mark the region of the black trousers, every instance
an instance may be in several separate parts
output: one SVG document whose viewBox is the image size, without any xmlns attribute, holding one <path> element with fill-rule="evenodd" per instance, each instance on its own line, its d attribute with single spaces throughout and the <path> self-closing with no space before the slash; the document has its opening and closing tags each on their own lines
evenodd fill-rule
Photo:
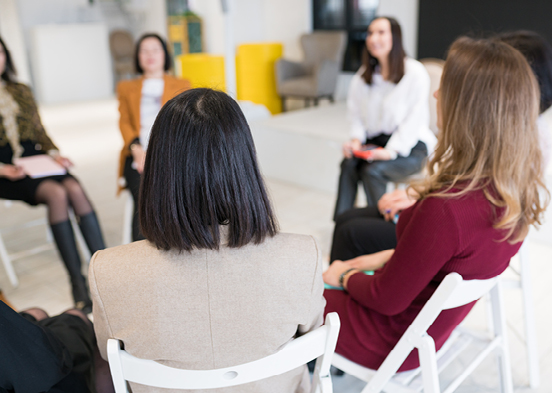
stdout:
<svg viewBox="0 0 552 393">
<path fill-rule="evenodd" d="M 134 207 L 132 225 L 132 240 L 136 241 L 145 239 L 140 230 L 138 212 L 138 205 L 139 195 L 140 181 L 141 177 L 137 170 L 132 167 L 133 160 L 132 156 L 126 158 L 123 175 L 126 181 L 126 187 L 131 193 L 134 203 Z"/>
<path fill-rule="evenodd" d="M 362 182 L 365 190 L 368 206 L 376 206 L 378 201 L 386 191 L 387 183 L 391 181 L 400 181 L 409 176 L 420 171 L 425 159 L 428 155 L 426 146 L 423 142 L 419 141 L 414 147 L 408 157 L 403 157 L 399 156 L 394 160 L 369 162 L 365 160 L 356 158 L 345 158 L 341 164 L 341 171 L 338 188 L 338 194 L 334 216 L 334 220 L 341 214 L 348 210 L 353 208 L 357 193 L 358 185 L 358 181 Z M 373 144 L 384 147 L 391 136 L 386 135 L 380 135 L 375 138 L 367 140 L 365 144 Z"/>
<path fill-rule="evenodd" d="M 340 215 L 336 219 L 336 223 L 334 231 L 330 256 L 330 262 L 337 260 L 348 260 L 359 256 L 395 248 L 397 243 L 395 228 L 395 223 L 386 221 L 375 206 L 371 206 L 366 208 L 356 209 L 351 209 Z"/>
</svg>

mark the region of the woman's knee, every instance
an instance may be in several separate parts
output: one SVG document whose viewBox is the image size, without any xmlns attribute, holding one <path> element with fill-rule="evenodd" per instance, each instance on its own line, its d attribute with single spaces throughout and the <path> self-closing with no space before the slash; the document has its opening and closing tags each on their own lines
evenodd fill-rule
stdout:
<svg viewBox="0 0 552 393">
<path fill-rule="evenodd" d="M 336 227 L 341 225 L 347 222 L 361 217 L 364 218 L 383 218 L 379 211 L 377 207 L 373 206 L 369 206 L 364 208 L 354 208 L 346 211 L 337 216 L 335 220 L 336 224 Z"/>
<path fill-rule="evenodd" d="M 70 178 L 63 181 L 62 184 L 66 191 L 70 196 L 80 197 L 85 196 L 84 190 L 83 189 L 78 181 L 72 178 Z"/>
<path fill-rule="evenodd" d="M 38 308 L 34 307 L 36 308 L 32 308 L 22 311 L 22 312 L 30 315 L 36 319 L 38 321 L 48 318 L 48 314 L 42 309 Z"/>
<path fill-rule="evenodd" d="M 37 200 L 48 205 L 57 204 L 64 203 L 62 204 L 68 205 L 68 194 L 65 188 L 60 184 L 56 182 L 47 180 L 41 183 L 37 190 Z"/>
<path fill-rule="evenodd" d="M 359 160 L 356 158 L 344 158 L 342 161 L 340 166 L 342 171 L 356 171 L 356 169 L 358 165 Z"/>
<path fill-rule="evenodd" d="M 76 316 L 80 318 L 88 324 L 91 325 L 91 321 L 88 318 L 85 313 L 80 310 L 73 308 L 74 309 L 69 309 L 63 312 L 63 314 L 68 314 Z"/>
</svg>

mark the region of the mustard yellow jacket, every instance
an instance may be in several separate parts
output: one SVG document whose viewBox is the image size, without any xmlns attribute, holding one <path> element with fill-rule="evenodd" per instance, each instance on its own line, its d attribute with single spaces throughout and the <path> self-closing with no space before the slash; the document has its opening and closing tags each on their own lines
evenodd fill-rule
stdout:
<svg viewBox="0 0 552 393">
<path fill-rule="evenodd" d="M 119 172 L 119 178 L 123 176 L 125 159 L 131 155 L 129 147 L 132 142 L 140 136 L 140 108 L 143 77 L 119 82 L 117 86 L 117 92 L 119 103 L 119 110 L 120 114 L 119 127 L 124 141 L 124 145 L 120 155 Z M 164 90 L 161 104 L 163 105 L 169 100 L 178 94 L 190 88 L 190 81 L 166 75 L 164 77 Z M 120 192 L 123 187 L 119 187 Z"/>
</svg>

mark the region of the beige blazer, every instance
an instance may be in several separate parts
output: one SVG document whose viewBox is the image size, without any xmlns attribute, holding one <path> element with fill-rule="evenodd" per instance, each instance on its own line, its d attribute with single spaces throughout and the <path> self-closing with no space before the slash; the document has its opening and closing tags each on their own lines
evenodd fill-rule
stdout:
<svg viewBox="0 0 552 393">
<path fill-rule="evenodd" d="M 89 271 L 90 289 L 94 305 L 93 310 L 95 330 L 102 358 L 106 359 L 106 345 L 108 337 L 120 339 L 129 353 L 140 358 L 153 359 L 169 366 L 188 369 L 212 369 L 232 366 L 252 361 L 276 352 L 295 336 L 321 326 L 324 306 L 321 255 L 314 238 L 307 236 L 281 233 L 259 245 L 251 244 L 235 250 L 222 244 L 219 251 L 203 250 L 184 252 L 162 251 L 146 240 L 97 252 L 91 260 Z M 265 380 L 224 390 L 224 392 L 287 393 L 308 391 L 309 385 L 305 366 L 288 373 Z M 132 383 L 132 392 L 175 392 L 167 389 L 153 389 Z"/>
</svg>

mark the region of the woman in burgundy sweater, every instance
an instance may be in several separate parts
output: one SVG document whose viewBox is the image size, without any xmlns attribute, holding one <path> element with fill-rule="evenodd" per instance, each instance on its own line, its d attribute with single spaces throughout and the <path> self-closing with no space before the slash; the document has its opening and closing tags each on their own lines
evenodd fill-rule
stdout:
<svg viewBox="0 0 552 393">
<path fill-rule="evenodd" d="M 420 197 L 417 203 L 402 212 L 396 228 L 397 244 L 395 249 L 362 256 L 346 261 L 334 261 L 324 275 L 325 283 L 334 286 L 341 286 L 344 290 L 325 290 L 326 313 L 337 311 L 341 319 L 341 330 L 336 351 L 353 361 L 373 369 L 377 369 L 446 275 L 455 271 L 467 279 L 487 279 L 498 275 L 506 269 L 512 256 L 516 254 L 531 225 L 540 224 L 546 203 L 539 199 L 539 191 L 548 196 L 543 180 L 543 168 L 536 124 L 539 107 L 537 82 L 524 56 L 506 44 L 488 40 L 475 40 L 464 37 L 452 43 L 443 73 L 440 91 L 435 93 L 437 100 L 438 124 L 441 131 L 436 151 L 428 166 L 429 178 L 413 188 Z M 437 349 L 441 347 L 454 329 L 473 308 L 472 304 L 442 312 L 428 332 L 434 338 Z M 400 372 L 420 366 L 414 350 L 403 364 Z M 362 274 L 360 270 L 376 270 L 373 276 Z"/>
</svg>

